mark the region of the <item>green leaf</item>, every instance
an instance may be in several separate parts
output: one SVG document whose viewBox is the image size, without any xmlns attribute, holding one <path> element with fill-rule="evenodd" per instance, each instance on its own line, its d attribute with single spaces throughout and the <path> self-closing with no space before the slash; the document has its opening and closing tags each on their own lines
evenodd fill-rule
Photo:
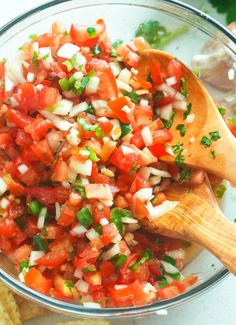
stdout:
<svg viewBox="0 0 236 325">
<path fill-rule="evenodd" d="M 216 159 L 216 155 L 215 150 L 211 150 L 211 154 L 213 159 Z"/>
<path fill-rule="evenodd" d="M 77 214 L 77 219 L 79 220 L 80 224 L 87 228 L 89 226 L 93 223 L 94 219 L 92 214 L 91 213 L 88 208 L 82 208 Z"/>
<path fill-rule="evenodd" d="M 48 247 L 48 243 L 47 240 L 41 238 L 40 234 L 36 234 L 34 238 L 33 237 L 33 242 L 35 249 L 35 250 L 40 251 L 47 251 Z"/>
<path fill-rule="evenodd" d="M 180 131 L 181 138 L 182 136 L 183 138 L 186 134 L 186 126 L 183 124 L 178 124 L 176 127 L 176 129 Z"/>
<path fill-rule="evenodd" d="M 192 103 L 190 103 L 187 105 L 187 109 L 184 113 L 183 116 L 184 120 L 186 120 L 188 115 L 190 114 L 192 107 Z"/>
<path fill-rule="evenodd" d="M 211 140 L 216 141 L 219 139 L 220 139 L 219 131 L 212 131 L 214 132 L 210 132 L 209 134 L 211 138 Z"/>
<path fill-rule="evenodd" d="M 175 145 L 173 147 L 172 145 L 173 151 L 173 153 L 176 154 L 182 151 L 183 149 L 182 150 L 183 143 L 179 142 Z"/>
<path fill-rule="evenodd" d="M 89 265 L 90 266 L 85 267 L 84 270 L 90 272 L 95 272 L 95 268 Z"/>
<path fill-rule="evenodd" d="M 226 109 L 225 108 L 221 106 L 222 107 L 218 107 L 218 110 L 222 117 L 224 117 L 225 113 L 226 113 Z"/>
<path fill-rule="evenodd" d="M 169 129 L 172 127 L 174 121 L 175 113 L 176 112 L 173 112 L 171 117 L 169 121 L 167 120 L 161 119 L 161 120 L 163 124 L 164 128 Z"/>
<path fill-rule="evenodd" d="M 200 143 L 203 145 L 205 146 L 203 147 L 209 147 L 212 143 L 210 139 L 206 136 L 203 136 Z"/>
<path fill-rule="evenodd" d="M 119 45 L 123 43 L 124 42 L 120 39 L 118 39 L 112 43 L 112 47 L 115 49 L 117 49 Z"/>
</svg>

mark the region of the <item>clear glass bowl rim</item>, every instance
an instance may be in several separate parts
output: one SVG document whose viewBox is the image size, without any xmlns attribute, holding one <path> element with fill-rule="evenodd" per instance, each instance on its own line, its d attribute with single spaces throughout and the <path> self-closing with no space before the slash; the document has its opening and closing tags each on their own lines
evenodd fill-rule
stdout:
<svg viewBox="0 0 236 325">
<path fill-rule="evenodd" d="M 222 268 L 213 276 L 209 279 L 185 293 L 166 301 L 159 301 L 151 304 L 138 307 L 118 308 L 90 308 L 64 302 L 52 298 L 41 294 L 27 287 L 15 279 L 2 269 L 0 269 L 0 280 L 7 284 L 12 289 L 17 293 L 33 301 L 41 304 L 52 310 L 73 316 L 104 318 L 122 318 L 142 316 L 154 313 L 164 309 L 168 309 L 172 307 L 177 306 L 203 293 L 216 285 L 226 277 L 230 273 L 226 268 Z M 217 21 L 208 15 L 189 5 L 175 0 L 158 0 L 160 3 L 174 5 L 181 9 L 189 11 L 192 14 L 201 18 L 204 22 L 213 26 L 235 44 L 236 44 L 236 35 L 231 32 L 225 27 Z M 9 31 L 16 24 L 22 22 L 28 18 L 41 11 L 57 5 L 68 2 L 72 2 L 75 0 L 54 0 L 34 8 L 18 16 L 0 28 L 0 37 Z M 105 0 L 100 0 L 99 4 L 110 5 L 114 5 L 125 4 L 122 0 L 109 1 Z M 86 0 L 81 0 L 84 4 L 83 7 L 86 7 Z M 137 4 L 139 7 L 145 6 L 147 5 Z"/>
</svg>

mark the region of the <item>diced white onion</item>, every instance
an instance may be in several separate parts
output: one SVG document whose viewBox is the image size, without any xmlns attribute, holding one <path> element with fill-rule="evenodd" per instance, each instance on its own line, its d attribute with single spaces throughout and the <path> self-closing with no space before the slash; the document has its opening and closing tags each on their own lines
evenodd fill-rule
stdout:
<svg viewBox="0 0 236 325">
<path fill-rule="evenodd" d="M 179 273 L 179 271 L 176 267 L 169 263 L 165 261 L 161 261 L 161 263 L 165 271 L 166 272 L 170 274 L 175 274 Z"/>
<path fill-rule="evenodd" d="M 110 188 L 108 184 L 88 184 L 85 188 L 86 195 L 88 199 L 98 199 L 110 201 L 113 199 L 113 196 Z"/>
<path fill-rule="evenodd" d="M 150 92 L 148 90 L 142 89 L 138 89 L 140 90 L 136 90 L 136 94 L 141 96 L 142 95 L 148 94 Z"/>
<path fill-rule="evenodd" d="M 4 198 L 3 198 L 0 203 L 0 205 L 2 209 L 6 209 L 10 204 L 10 201 L 8 199 Z"/>
<path fill-rule="evenodd" d="M 195 135 L 194 137 L 193 135 L 189 140 L 190 143 L 194 143 L 196 139 Z"/>
<path fill-rule="evenodd" d="M 142 137 L 145 144 L 145 146 L 149 146 L 152 145 L 153 141 L 153 138 L 152 133 L 149 127 L 147 126 L 143 128 L 141 132 Z"/>
<path fill-rule="evenodd" d="M 3 195 L 8 189 L 8 187 L 4 180 L 3 181 L 2 177 L 0 177 L 0 195 Z"/>
<path fill-rule="evenodd" d="M 101 308 L 101 305 L 99 303 L 89 302 L 83 302 L 83 306 L 85 307 L 92 308 Z"/>
<path fill-rule="evenodd" d="M 31 72 L 28 72 L 27 75 L 27 82 L 31 83 L 34 82 L 35 76 L 35 74 Z"/>
<path fill-rule="evenodd" d="M 111 178 L 115 176 L 115 174 L 109 169 L 104 167 L 102 168 L 101 169 L 101 174 L 102 174 L 106 176 Z"/>
<path fill-rule="evenodd" d="M 153 207 L 151 203 L 149 201 L 146 205 L 146 209 L 147 208 L 149 214 L 148 216 L 150 220 L 154 220 L 160 217 L 166 213 L 170 211 L 176 207 L 179 203 L 179 201 L 170 201 L 166 200 L 161 204 L 157 206 Z"/>
<path fill-rule="evenodd" d="M 111 135 L 113 140 L 118 140 L 120 137 L 122 132 L 121 130 L 120 123 L 118 119 L 114 119 L 110 120 L 110 123 L 112 123 L 113 127 L 111 131 Z"/>
<path fill-rule="evenodd" d="M 138 220 L 133 218 L 127 217 L 122 217 L 122 223 L 130 224 L 134 224 L 138 223 Z"/>
<path fill-rule="evenodd" d="M 40 114 L 42 115 L 49 120 L 59 129 L 63 131 L 68 131 L 72 126 L 73 128 L 73 124 L 72 124 L 58 116 L 55 116 L 57 115 L 51 113 L 46 110 L 40 110 Z"/>
<path fill-rule="evenodd" d="M 151 167 L 150 166 L 151 170 L 151 174 L 162 177 L 171 177 L 170 173 L 166 171 L 162 171 L 158 169 Z"/>
<path fill-rule="evenodd" d="M 96 76 L 94 76 L 90 78 L 88 84 L 86 85 L 85 92 L 86 95 L 94 94 L 98 91 L 100 80 L 100 78 Z"/>
<path fill-rule="evenodd" d="M 70 187 L 70 183 L 65 181 L 62 181 L 61 183 L 64 188 L 69 189 Z"/>
<path fill-rule="evenodd" d="M 91 241 L 95 239 L 99 238 L 99 234 L 97 233 L 95 229 L 92 228 L 90 229 L 86 232 L 86 237 Z"/>
<path fill-rule="evenodd" d="M 106 109 L 107 107 L 107 101 L 103 100 L 92 100 L 91 102 L 93 107 L 94 107 L 95 110 L 100 109 L 98 108 L 102 108 Z"/>
<path fill-rule="evenodd" d="M 39 214 L 37 225 L 38 230 L 39 229 L 42 229 L 44 226 L 47 213 L 47 208 L 45 207 L 43 208 L 42 208 Z"/>
<path fill-rule="evenodd" d="M 131 76 L 131 72 L 126 68 L 124 69 L 120 72 L 120 73 L 118 77 L 118 81 L 119 80 L 127 84 L 129 84 L 129 83 Z"/>
<path fill-rule="evenodd" d="M 73 275 L 76 279 L 77 278 L 81 279 L 83 275 L 83 272 L 81 268 L 76 268 Z"/>
<path fill-rule="evenodd" d="M 79 292 L 83 293 L 87 293 L 89 288 L 89 283 L 85 281 L 82 279 L 81 279 L 75 283 L 75 287 L 77 288 Z"/>
<path fill-rule="evenodd" d="M 152 196 L 153 196 L 152 193 L 153 189 L 151 188 L 143 188 L 139 190 L 134 194 L 133 199 L 137 198 L 142 201 L 142 202 L 151 200 Z"/>
<path fill-rule="evenodd" d="M 127 285 L 122 284 L 120 285 L 115 285 L 114 288 L 116 290 L 120 290 L 125 289 L 129 286 Z"/>
<path fill-rule="evenodd" d="M 185 101 L 176 101 L 174 103 L 173 101 L 173 106 L 176 110 L 177 109 L 185 111 L 187 110 L 187 102 Z"/>
<path fill-rule="evenodd" d="M 173 88 L 169 86 L 165 83 L 164 83 L 157 88 L 159 91 L 162 91 L 169 95 L 170 97 L 174 97 L 175 93 L 176 95 L 176 90 Z"/>
<path fill-rule="evenodd" d="M 58 220 L 60 216 L 61 212 L 60 204 L 57 202 L 55 202 L 55 219 Z"/>
<path fill-rule="evenodd" d="M 116 83 L 118 88 L 122 90 L 124 90 L 128 92 L 131 92 L 132 91 L 132 87 L 128 85 L 128 84 L 118 79 L 116 79 Z"/>
<path fill-rule="evenodd" d="M 82 102 L 76 105 L 71 108 L 69 116 L 72 117 L 76 116 L 79 113 L 83 112 L 87 110 L 89 106 L 87 102 Z"/>
<path fill-rule="evenodd" d="M 70 234 L 73 236 L 78 236 L 86 233 L 87 231 L 87 230 L 83 225 L 79 225 L 79 224 L 77 225 L 73 228 L 70 230 Z"/>
<path fill-rule="evenodd" d="M 103 254 L 102 256 L 103 260 L 109 260 L 116 255 L 120 253 L 120 247 L 118 241 L 113 247 L 104 253 Z"/>
<path fill-rule="evenodd" d="M 178 101 L 186 101 L 185 97 L 179 92 L 175 92 L 177 93 L 174 95 L 174 98 Z"/>
<path fill-rule="evenodd" d="M 99 221 L 100 225 L 103 225 L 101 226 L 109 224 L 109 222 L 107 218 L 101 218 Z"/>
<path fill-rule="evenodd" d="M 149 178 L 149 183 L 152 185 L 156 185 L 160 183 L 161 181 L 161 177 L 159 176 L 154 176 Z"/>
<path fill-rule="evenodd" d="M 122 144 L 121 148 L 124 155 L 133 154 L 135 152 L 134 149 L 131 148 L 123 145 Z"/>
<path fill-rule="evenodd" d="M 33 56 L 35 52 L 38 53 L 39 49 L 39 42 L 33 42 L 31 46 L 31 55 Z"/>
<path fill-rule="evenodd" d="M 39 59 L 42 59 L 42 61 L 46 69 L 50 69 L 51 65 L 53 62 L 54 61 L 52 56 L 50 47 L 43 47 L 39 48 Z"/>
<path fill-rule="evenodd" d="M 171 118 L 173 113 L 173 106 L 170 102 L 170 104 L 168 104 L 164 106 L 160 109 L 160 114 L 161 118 L 167 120 L 168 122 Z"/>
<path fill-rule="evenodd" d="M 35 261 L 45 255 L 45 252 L 41 251 L 31 251 L 30 257 L 29 260 L 29 264 L 30 266 L 34 266 L 36 264 Z"/>
<path fill-rule="evenodd" d="M 113 239 L 112 241 L 113 243 L 120 242 L 122 240 L 122 236 L 118 233 Z"/>
<path fill-rule="evenodd" d="M 14 84 L 14 85 L 18 85 L 20 83 L 25 83 L 26 81 L 23 75 L 22 64 L 22 62 L 18 60 L 13 60 L 15 61 L 7 61 L 5 65 L 6 73 L 9 78 Z"/>
<path fill-rule="evenodd" d="M 140 225 L 137 223 L 135 224 L 126 224 L 126 228 L 125 228 L 127 232 L 133 232 L 139 229 L 140 229 Z M 134 240 L 133 243 L 133 244 L 137 244 Z"/>
<path fill-rule="evenodd" d="M 106 206 L 111 207 L 113 204 L 113 200 L 110 200 L 100 199 L 98 200 Z"/>
<path fill-rule="evenodd" d="M 139 169 L 138 174 L 147 180 L 149 179 L 151 172 L 150 168 L 146 166 L 143 166 Z"/>
<path fill-rule="evenodd" d="M 149 283 L 146 283 L 143 289 L 143 292 L 147 294 L 149 294 L 153 292 L 154 294 L 157 290 L 152 284 L 148 282 Z"/>
<path fill-rule="evenodd" d="M 175 157 L 175 155 L 173 151 L 173 149 L 170 145 L 166 145 L 166 152 L 170 155 L 174 157 Z"/>
<path fill-rule="evenodd" d="M 73 64 L 74 62 L 74 66 L 76 69 L 80 69 L 81 67 L 81 66 L 85 65 L 87 61 L 85 56 L 80 53 L 77 53 L 73 55 L 73 60 L 74 58 Z"/>
<path fill-rule="evenodd" d="M 73 102 L 69 100 L 65 99 L 63 99 L 57 103 L 54 107 L 53 110 L 53 114 L 65 116 L 68 115 L 71 110 L 73 106 Z"/>
<path fill-rule="evenodd" d="M 110 66 L 114 76 L 116 77 L 120 74 L 121 70 L 120 65 L 117 61 L 112 61 L 114 62 L 110 62 Z"/>
<path fill-rule="evenodd" d="M 80 141 L 79 133 L 78 129 L 77 129 L 74 127 L 73 126 L 70 130 L 69 134 L 67 134 L 66 138 L 69 143 L 74 146 L 78 146 L 78 144 L 79 144 L 81 140 Z"/>
<path fill-rule="evenodd" d="M 193 123 L 194 119 L 195 121 L 196 115 L 193 113 L 192 113 L 188 115 L 186 119 L 186 123 L 190 124 Z"/>
<path fill-rule="evenodd" d="M 168 86 L 172 86 L 176 84 L 177 82 L 177 80 L 175 76 L 174 76 L 172 77 L 171 77 L 167 79 L 166 78 L 166 82 Z"/>
<path fill-rule="evenodd" d="M 16 98 L 12 96 L 12 97 L 9 98 L 9 99 L 11 106 L 15 107 L 19 106 L 19 102 L 15 99 Z"/>
<path fill-rule="evenodd" d="M 79 52 L 80 48 L 77 46 L 71 43 L 66 43 L 62 45 L 57 52 L 57 56 L 63 58 L 71 59 L 75 53 Z"/>
<path fill-rule="evenodd" d="M 128 105 L 126 105 L 122 107 L 121 110 L 127 114 L 128 114 L 132 111 L 131 110 Z"/>
<path fill-rule="evenodd" d="M 173 250 L 171 251 L 167 251 L 165 254 L 175 259 L 184 259 L 186 254 L 184 249 L 180 248 L 180 249 Z"/>
<path fill-rule="evenodd" d="M 142 98 L 140 101 L 140 106 L 144 107 L 148 107 L 149 105 L 148 100 L 146 100 Z"/>
<path fill-rule="evenodd" d="M 91 176 L 92 170 L 92 161 L 90 160 L 86 160 L 86 161 L 82 163 L 77 160 L 77 159 L 72 157 L 70 160 L 69 168 L 73 171 L 82 175 L 87 176 Z"/>
<path fill-rule="evenodd" d="M 25 174 L 28 170 L 29 169 L 25 164 L 21 164 L 21 165 L 17 167 L 18 170 L 22 175 Z"/>
</svg>

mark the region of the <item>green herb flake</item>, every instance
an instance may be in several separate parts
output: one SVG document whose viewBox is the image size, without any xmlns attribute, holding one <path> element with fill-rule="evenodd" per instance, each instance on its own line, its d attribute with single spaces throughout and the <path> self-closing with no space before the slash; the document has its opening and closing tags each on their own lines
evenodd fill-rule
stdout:
<svg viewBox="0 0 236 325">
<path fill-rule="evenodd" d="M 102 51 L 101 47 L 97 44 L 92 48 L 92 52 L 94 56 L 99 56 L 102 52 Z"/>
<path fill-rule="evenodd" d="M 86 195 L 85 188 L 84 187 L 79 185 L 80 186 L 76 186 L 75 189 L 76 191 L 80 192 L 80 194 L 82 198 L 82 199 L 86 199 L 87 198 Z"/>
<path fill-rule="evenodd" d="M 94 228 L 96 232 L 100 235 L 102 235 L 102 225 L 98 224 L 100 225 L 95 226 Z"/>
<path fill-rule="evenodd" d="M 135 165 L 134 163 L 130 171 L 129 170 L 129 174 L 133 174 L 137 166 L 136 162 Z"/>
<path fill-rule="evenodd" d="M 176 267 L 176 260 L 170 256 L 168 255 L 164 255 L 162 259 L 164 261 Z"/>
<path fill-rule="evenodd" d="M 215 150 L 211 150 L 211 154 L 213 159 L 216 159 L 216 155 Z"/>
<path fill-rule="evenodd" d="M 173 151 L 173 153 L 176 154 L 182 151 L 183 149 L 182 150 L 183 143 L 179 142 L 175 145 L 173 147 L 172 145 Z"/>
<path fill-rule="evenodd" d="M 121 131 L 121 138 L 125 136 L 131 132 L 132 130 L 131 126 L 130 124 L 126 124 L 120 123 Z"/>
<path fill-rule="evenodd" d="M 31 36 L 30 34 L 28 38 L 33 42 L 36 40 L 37 36 L 37 34 L 32 34 Z"/>
<path fill-rule="evenodd" d="M 217 198 L 222 199 L 226 190 L 226 188 L 224 184 L 219 185 L 215 190 L 215 193 Z"/>
<path fill-rule="evenodd" d="M 218 110 L 222 117 L 224 117 L 224 116 L 226 113 L 226 109 L 224 107 L 220 106 L 219 108 L 218 106 Z"/>
<path fill-rule="evenodd" d="M 93 27 L 88 27 L 87 30 L 87 32 L 90 38 L 94 38 L 96 35 L 96 29 Z"/>
<path fill-rule="evenodd" d="M 118 39 L 112 43 L 112 48 L 117 49 L 119 45 L 123 43 L 124 42 L 120 39 Z"/>
<path fill-rule="evenodd" d="M 188 94 L 186 86 L 186 80 L 183 76 L 181 79 L 180 86 L 181 93 L 186 99 L 188 96 Z"/>
<path fill-rule="evenodd" d="M 86 271 L 91 272 L 95 272 L 96 271 L 94 267 L 89 265 L 90 266 L 87 266 L 83 269 Z"/>
<path fill-rule="evenodd" d="M 33 243 L 35 248 L 35 250 L 40 251 L 47 251 L 48 247 L 48 243 L 47 240 L 41 238 L 40 234 L 36 234 L 33 239 Z"/>
<path fill-rule="evenodd" d="M 73 288 L 74 287 L 74 283 L 71 281 L 68 280 L 64 282 L 64 285 L 69 288 Z"/>
<path fill-rule="evenodd" d="M 184 120 L 186 120 L 191 111 L 192 107 L 192 103 L 190 103 L 187 105 L 187 109 L 184 113 L 183 116 Z"/>
<path fill-rule="evenodd" d="M 203 136 L 200 143 L 205 147 L 209 147 L 212 143 L 212 142 L 207 136 Z"/>
<path fill-rule="evenodd" d="M 69 72 L 73 70 L 74 67 L 73 66 L 72 62 L 69 60 L 67 60 L 63 62 L 63 66 L 64 64 L 67 68 L 68 73 Z"/>
<path fill-rule="evenodd" d="M 175 164 L 179 167 L 183 167 L 185 160 L 185 158 L 183 154 L 182 153 L 182 149 L 177 155 L 175 158 Z"/>
<path fill-rule="evenodd" d="M 210 132 L 209 134 L 211 138 L 211 140 L 216 141 L 221 138 L 219 134 L 219 131 L 212 131 L 214 132 Z"/>
<path fill-rule="evenodd" d="M 178 124 L 176 127 L 176 129 L 180 131 L 181 138 L 182 136 L 183 138 L 186 134 L 186 126 L 183 124 Z"/>
<path fill-rule="evenodd" d="M 131 92 L 124 91 L 124 93 L 123 91 L 124 95 L 129 97 L 133 103 L 137 104 L 140 103 L 141 98 L 140 97 L 133 89 Z"/>
<path fill-rule="evenodd" d="M 92 160 L 94 162 L 98 162 L 100 160 L 97 156 L 93 149 L 87 146 L 85 147 L 88 152 L 89 150 L 89 155 L 88 159 Z"/>
<path fill-rule="evenodd" d="M 91 104 L 90 104 L 88 108 L 85 112 L 90 114 L 95 115 L 95 113 L 96 115 L 95 110 Z"/>
<path fill-rule="evenodd" d="M 235 224 L 236 223 L 236 219 L 234 219 Z"/>
<path fill-rule="evenodd" d="M 121 235 L 123 234 L 123 227 L 122 220 L 123 214 L 123 210 L 118 208 L 113 208 L 111 211 L 111 222 L 115 224 Z"/>
<path fill-rule="evenodd" d="M 32 64 L 36 66 L 39 66 L 38 57 L 38 52 L 34 51 L 32 59 Z"/>
<path fill-rule="evenodd" d="M 181 166 L 180 175 L 180 181 L 181 183 L 190 179 L 191 174 L 192 170 L 191 169 L 184 166 L 182 168 Z"/>
<path fill-rule="evenodd" d="M 25 261 L 21 262 L 19 268 L 20 266 L 20 272 L 22 272 L 24 268 L 25 269 L 30 269 L 29 262 L 28 260 L 23 260 Z"/>
<path fill-rule="evenodd" d="M 169 284 L 165 276 L 164 275 L 161 279 L 160 283 L 159 283 L 158 287 L 161 288 L 165 287 Z"/>
<path fill-rule="evenodd" d="M 175 113 L 176 112 L 173 112 L 171 117 L 170 120 L 161 119 L 161 120 L 163 124 L 164 128 L 169 129 L 172 127 L 174 121 Z"/>
<path fill-rule="evenodd" d="M 128 258 L 128 256 L 124 254 L 120 254 L 122 255 L 115 256 L 112 260 L 115 266 L 115 267 L 117 270 L 121 268 L 127 260 Z"/>
<path fill-rule="evenodd" d="M 89 210 L 88 208 L 82 208 L 77 214 L 77 219 L 79 220 L 80 224 L 84 226 L 86 228 L 92 224 L 94 220 L 93 216 Z"/>
</svg>

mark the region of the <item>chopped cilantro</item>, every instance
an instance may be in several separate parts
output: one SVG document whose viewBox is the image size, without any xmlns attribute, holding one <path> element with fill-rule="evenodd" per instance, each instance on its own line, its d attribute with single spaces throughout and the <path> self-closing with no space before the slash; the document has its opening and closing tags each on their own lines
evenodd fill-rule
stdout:
<svg viewBox="0 0 236 325">
<path fill-rule="evenodd" d="M 92 54 L 93 52 L 94 56 L 99 56 L 102 52 L 102 51 L 101 47 L 97 44 L 92 48 Z"/>
<path fill-rule="evenodd" d="M 191 169 L 184 166 L 182 168 L 181 166 L 180 177 L 180 181 L 183 182 L 187 180 L 189 180 L 192 170 Z"/>
<path fill-rule="evenodd" d="M 185 242 L 184 240 L 183 245 L 185 248 L 190 248 L 192 245 L 190 242 L 186 241 Z"/>
<path fill-rule="evenodd" d="M 216 8 L 219 13 L 226 14 L 226 19 L 228 24 L 234 21 L 236 21 L 236 4 L 235 0 L 227 0 L 223 1 L 219 0 L 209 0 L 210 3 Z"/>
<path fill-rule="evenodd" d="M 69 288 L 70 288 L 74 287 L 74 283 L 72 281 L 68 280 L 64 282 L 64 285 L 68 287 Z"/>
<path fill-rule="evenodd" d="M 173 150 L 173 153 L 176 154 L 182 151 L 183 149 L 182 150 L 183 143 L 178 142 L 176 145 L 172 146 Z"/>
<path fill-rule="evenodd" d="M 213 159 L 217 158 L 216 157 L 216 155 L 215 150 L 211 150 L 211 154 Z"/>
<path fill-rule="evenodd" d="M 219 131 L 212 131 L 214 132 L 210 132 L 209 134 L 211 138 L 211 140 L 216 141 L 219 139 L 220 139 Z"/>
<path fill-rule="evenodd" d="M 94 228 L 95 230 L 98 234 L 102 235 L 102 225 L 98 224 L 100 225 L 95 226 Z"/>
<path fill-rule="evenodd" d="M 218 110 L 222 117 L 224 117 L 225 113 L 226 113 L 226 109 L 224 107 L 220 106 L 219 108 L 218 106 Z"/>
<path fill-rule="evenodd" d="M 128 96 L 131 100 L 133 103 L 137 104 L 139 103 L 141 99 L 139 95 L 133 90 L 131 92 L 125 91 L 124 90 L 124 95 Z"/>
<path fill-rule="evenodd" d="M 138 165 L 134 164 L 133 165 L 130 171 L 129 170 L 129 174 L 133 174 L 137 166 Z"/>
<path fill-rule="evenodd" d="M 121 138 L 128 134 L 132 131 L 131 125 L 130 124 L 126 124 L 120 123 L 121 129 Z"/>
<path fill-rule="evenodd" d="M 164 92 L 162 91 L 158 91 L 153 94 L 153 99 L 155 100 L 159 100 L 164 98 Z"/>
<path fill-rule="evenodd" d="M 119 45 L 123 43 L 124 42 L 120 39 L 118 39 L 112 43 L 112 47 L 115 49 L 117 49 Z"/>
<path fill-rule="evenodd" d="M 35 249 L 35 250 L 40 251 L 46 251 L 48 247 L 48 244 L 46 240 L 41 238 L 40 234 L 36 234 L 34 238 L 33 237 L 33 242 Z"/>
<path fill-rule="evenodd" d="M 183 124 L 178 124 L 176 127 L 176 129 L 180 131 L 180 134 L 183 138 L 185 136 L 186 132 L 186 126 Z"/>
<path fill-rule="evenodd" d="M 184 113 L 183 116 L 184 120 L 188 118 L 186 117 L 190 114 L 192 107 L 192 103 L 190 103 L 187 105 L 187 109 Z"/>
<path fill-rule="evenodd" d="M 128 258 L 128 256 L 124 254 L 120 254 L 122 255 L 115 256 L 112 260 L 116 268 L 116 269 L 120 269 L 126 261 Z"/>
<path fill-rule="evenodd" d="M 222 199 L 226 190 L 226 188 L 224 184 L 219 185 L 215 190 L 215 193 L 217 197 L 217 198 Z"/>
<path fill-rule="evenodd" d="M 181 79 L 180 85 L 180 89 L 182 94 L 186 99 L 188 97 L 188 93 L 186 87 L 186 80 L 183 76 Z"/>
<path fill-rule="evenodd" d="M 181 152 L 178 152 L 177 156 L 175 158 L 175 163 L 178 167 L 182 167 L 184 164 L 185 158 L 183 154 L 182 153 L 183 150 L 179 151 Z"/>
<path fill-rule="evenodd" d="M 153 204 L 155 204 L 157 201 L 157 197 L 154 197 L 149 201 Z"/>
<path fill-rule="evenodd" d="M 32 41 L 32 42 L 36 40 L 37 36 L 37 34 L 32 34 L 31 36 L 30 34 L 28 38 Z"/>
<path fill-rule="evenodd" d="M 93 114 L 95 114 L 95 110 L 91 104 L 90 104 L 87 110 L 86 109 L 86 113 Z"/>
<path fill-rule="evenodd" d="M 161 279 L 160 283 L 159 283 L 158 287 L 161 288 L 165 287 L 169 284 L 165 276 L 164 275 Z"/>
<path fill-rule="evenodd" d="M 236 223 L 236 219 L 234 219 L 235 224 Z"/>
<path fill-rule="evenodd" d="M 203 136 L 200 143 L 203 145 L 205 146 L 203 147 L 209 147 L 212 143 L 210 139 L 206 136 Z"/>
<path fill-rule="evenodd" d="M 29 269 L 30 268 L 29 263 L 29 261 L 28 260 L 24 260 L 24 261 L 20 263 L 20 272 L 24 271 L 22 270 L 25 269 Z"/>
<path fill-rule="evenodd" d="M 46 54 L 42 57 L 43 62 L 44 61 L 47 60 L 49 57 L 49 53 L 48 53 Z"/>
<path fill-rule="evenodd" d="M 36 65 L 34 66 L 39 66 L 38 57 L 38 52 L 34 51 L 32 59 L 32 64 Z"/>
<path fill-rule="evenodd" d="M 175 259 L 168 255 L 164 255 L 162 259 L 164 261 L 174 266 L 176 266 L 176 260 Z"/>
<path fill-rule="evenodd" d="M 170 120 L 161 119 L 163 124 L 164 128 L 169 129 L 172 127 L 174 120 L 175 112 L 173 112 L 171 117 Z"/>
<path fill-rule="evenodd" d="M 139 267 L 140 265 L 144 263 L 148 260 L 154 257 L 154 255 L 151 249 L 147 248 L 146 248 L 144 252 L 144 254 L 140 260 L 134 263 L 130 266 L 130 270 L 133 271 Z"/>
<path fill-rule="evenodd" d="M 94 267 L 89 265 L 90 266 L 87 266 L 83 269 L 86 271 L 91 272 L 95 272 L 95 268 Z"/>
<path fill-rule="evenodd" d="M 87 198 L 86 195 L 85 188 L 83 186 L 79 185 L 80 186 L 76 186 L 75 189 L 76 191 L 80 192 L 80 194 L 82 198 L 82 199 L 86 199 Z"/>
</svg>

